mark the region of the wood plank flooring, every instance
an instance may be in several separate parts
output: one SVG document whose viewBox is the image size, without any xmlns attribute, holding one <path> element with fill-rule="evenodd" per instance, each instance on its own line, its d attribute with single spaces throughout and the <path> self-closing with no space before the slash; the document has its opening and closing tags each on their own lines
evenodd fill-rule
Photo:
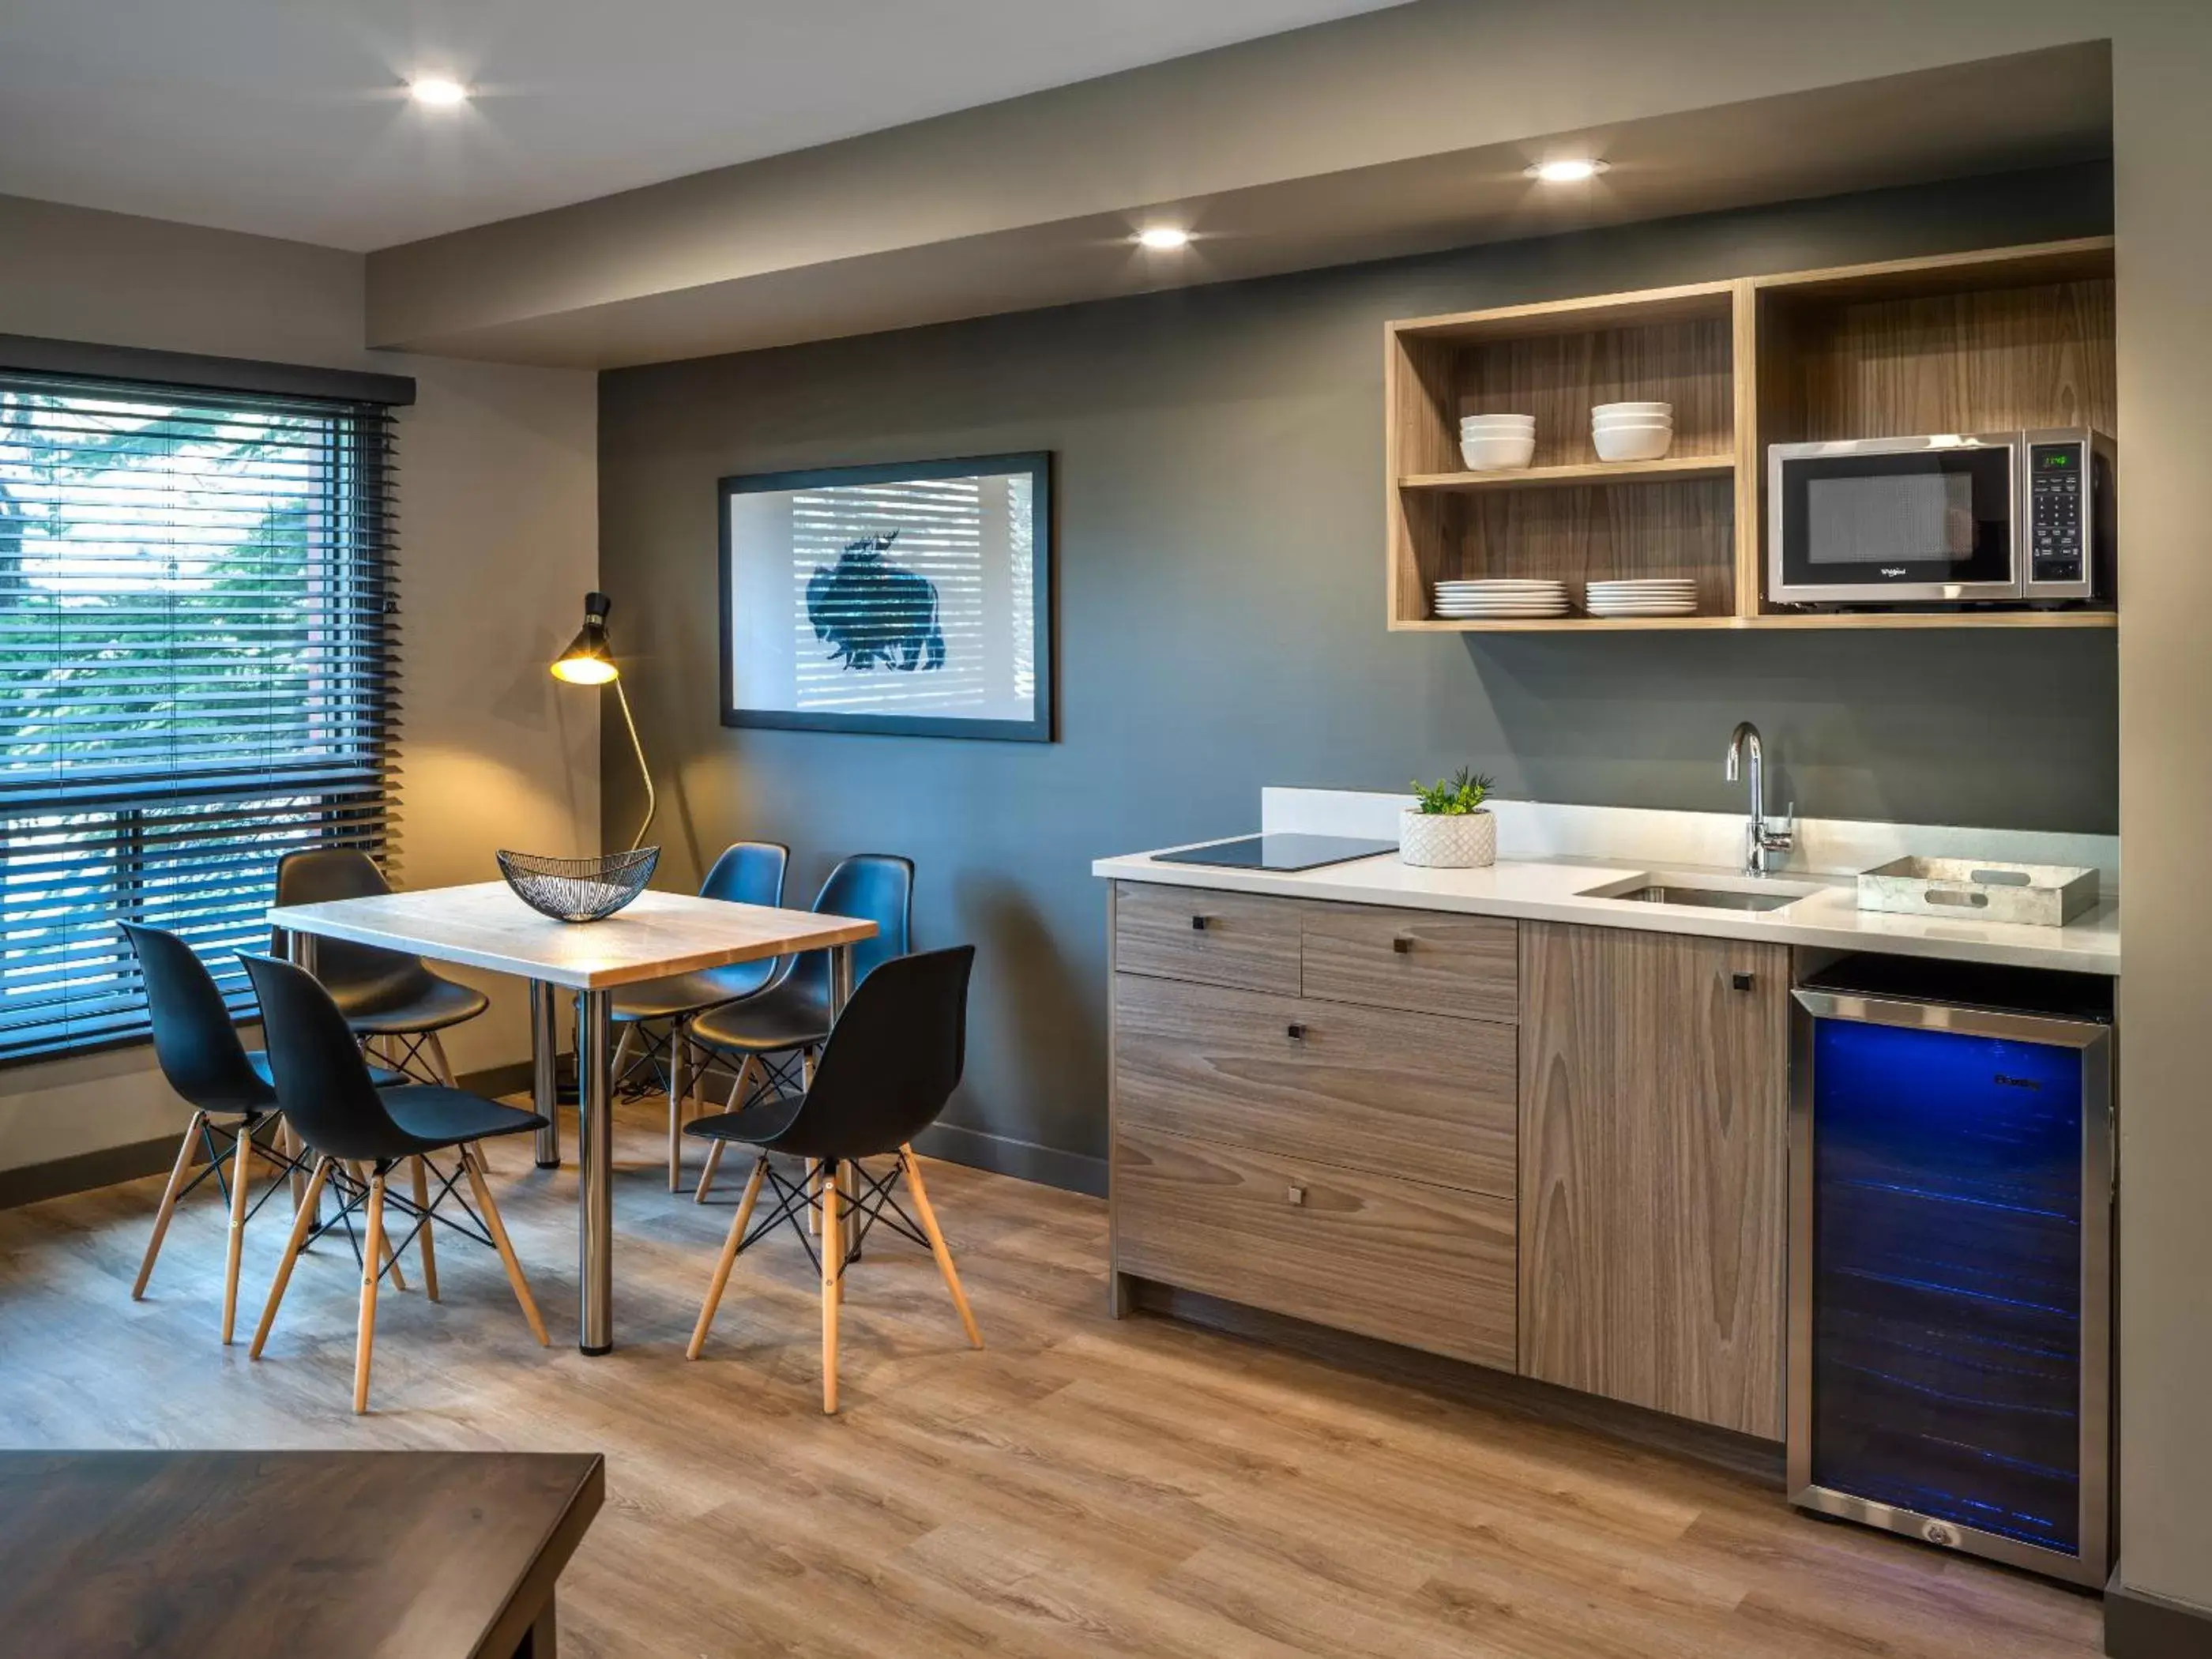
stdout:
<svg viewBox="0 0 2212 1659">
<path fill-rule="evenodd" d="M 495 1187 L 556 1346 L 533 1343 L 490 1252 L 455 1240 L 439 1252 L 442 1306 L 411 1290 L 382 1297 L 369 1418 L 349 1411 L 356 1275 L 341 1246 L 304 1257 L 262 1361 L 217 1343 L 226 1218 L 207 1188 L 180 1209 L 143 1304 L 128 1295 L 161 1184 L 155 1180 L 0 1213 L 0 1443 L 11 1446 L 318 1447 L 599 1450 L 607 1456 L 608 1503 L 562 1583 L 562 1651 L 570 1656 L 1163 1655 L 1188 1659 L 1383 1655 L 1411 1659 L 2085 1659 L 2100 1650 L 2096 1601 L 1996 1568 L 1792 1513 L 1761 1483 L 1504 1404 L 1450 1398 L 1156 1316 L 1104 1317 L 1104 1207 L 1093 1200 L 935 1164 L 930 1187 L 990 1347 L 969 1351 L 925 1251 L 879 1232 L 851 1277 L 843 1316 L 842 1416 L 821 1416 L 816 1285 L 804 1252 L 787 1237 L 742 1257 L 702 1362 L 681 1355 L 741 1182 L 703 1208 L 665 1192 L 664 1139 L 651 1108 L 624 1114 L 617 1146 L 617 1353 L 589 1360 L 574 1352 L 574 1172 L 537 1172 L 520 1141 L 495 1146 Z M 276 1203 L 247 1231 L 241 1324 L 252 1328 L 284 1232 Z"/>
</svg>

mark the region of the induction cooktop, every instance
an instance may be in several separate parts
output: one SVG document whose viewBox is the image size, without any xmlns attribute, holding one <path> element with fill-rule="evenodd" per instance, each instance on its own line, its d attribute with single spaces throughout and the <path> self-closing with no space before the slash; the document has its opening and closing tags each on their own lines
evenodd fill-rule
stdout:
<svg viewBox="0 0 2212 1659">
<path fill-rule="evenodd" d="M 1396 842 L 1306 834 L 1265 834 L 1157 855 L 1155 861 L 1278 872 L 1297 872 L 1362 859 L 1396 850 Z"/>
</svg>

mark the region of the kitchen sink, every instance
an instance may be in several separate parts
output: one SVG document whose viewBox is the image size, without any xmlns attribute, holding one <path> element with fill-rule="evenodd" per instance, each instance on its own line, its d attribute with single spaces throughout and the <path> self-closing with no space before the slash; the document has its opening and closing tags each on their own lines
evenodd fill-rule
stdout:
<svg viewBox="0 0 2212 1659">
<path fill-rule="evenodd" d="M 1673 878 L 1647 873 L 1583 892 L 1578 896 L 1646 903 L 1753 912 L 1775 911 L 1810 895 L 1814 888 L 1747 878 L 1741 882 L 1717 878 Z"/>
</svg>

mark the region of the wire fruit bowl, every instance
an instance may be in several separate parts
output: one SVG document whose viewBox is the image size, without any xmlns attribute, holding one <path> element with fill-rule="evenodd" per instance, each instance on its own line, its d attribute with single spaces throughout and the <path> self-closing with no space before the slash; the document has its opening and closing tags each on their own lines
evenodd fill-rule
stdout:
<svg viewBox="0 0 2212 1659">
<path fill-rule="evenodd" d="M 624 853 L 584 858 L 566 858 L 498 850 L 495 856 L 502 875 L 515 893 L 539 914 L 568 923 L 586 923 L 605 919 L 626 907 L 642 891 L 654 871 L 660 848 L 650 846 Z"/>
</svg>

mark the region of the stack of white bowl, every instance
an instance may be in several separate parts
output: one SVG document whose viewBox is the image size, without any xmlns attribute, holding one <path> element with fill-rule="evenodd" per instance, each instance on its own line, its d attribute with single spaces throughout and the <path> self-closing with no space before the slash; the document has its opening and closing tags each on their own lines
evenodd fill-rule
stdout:
<svg viewBox="0 0 2212 1659">
<path fill-rule="evenodd" d="M 1596 405 L 1593 410 L 1593 441 L 1601 461 L 1613 463 L 1652 460 L 1662 458 L 1669 452 L 1674 434 L 1672 404 L 1665 401 L 1612 403 Z"/>
<path fill-rule="evenodd" d="M 1465 416 L 1461 422 L 1461 448 L 1466 467 L 1480 471 L 1526 469 L 1531 463 L 1535 443 L 1534 420 L 1531 415 L 1511 413 Z"/>
<path fill-rule="evenodd" d="M 1442 580 L 1435 584 L 1435 615 L 1440 619 L 1501 620 L 1549 618 L 1568 614 L 1569 595 L 1563 581 L 1540 579 Z"/>
<path fill-rule="evenodd" d="M 1587 581 L 1584 602 L 1590 616 L 1597 617 L 1668 617 L 1695 615 L 1698 605 L 1697 582 L 1692 579 L 1655 578 Z"/>
</svg>

